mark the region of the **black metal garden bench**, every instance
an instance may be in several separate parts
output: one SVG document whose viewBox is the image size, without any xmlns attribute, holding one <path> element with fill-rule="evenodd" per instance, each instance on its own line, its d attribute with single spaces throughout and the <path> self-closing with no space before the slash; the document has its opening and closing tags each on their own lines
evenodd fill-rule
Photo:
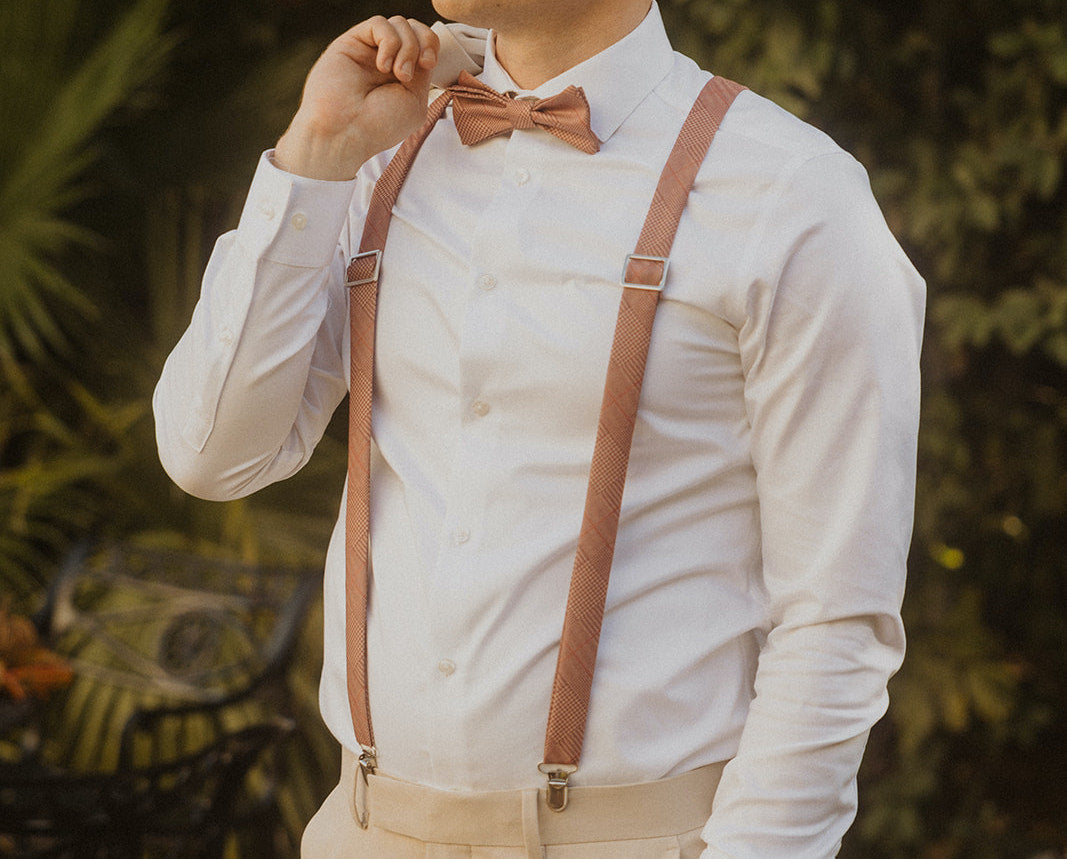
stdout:
<svg viewBox="0 0 1067 859">
<path fill-rule="evenodd" d="M 74 668 L 75 682 L 19 725 L 16 759 L 0 763 L 0 856 L 98 857 L 157 856 L 221 856 L 227 834 L 239 821 L 261 813 L 280 777 L 273 749 L 294 728 L 286 673 L 305 615 L 320 587 L 321 571 L 301 568 L 253 565 L 165 550 L 120 546 L 76 553 L 60 572 L 35 620 L 45 639 Z M 258 789 L 253 795 L 245 788 L 258 772 Z"/>
</svg>

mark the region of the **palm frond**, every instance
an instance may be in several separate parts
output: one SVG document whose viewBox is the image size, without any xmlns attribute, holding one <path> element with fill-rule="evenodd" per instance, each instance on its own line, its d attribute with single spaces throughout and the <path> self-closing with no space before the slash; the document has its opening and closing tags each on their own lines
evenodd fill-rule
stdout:
<svg viewBox="0 0 1067 859">
<path fill-rule="evenodd" d="M 159 71 L 175 41 L 162 33 L 168 0 L 140 0 L 71 67 L 71 56 L 77 57 L 79 3 L 74 0 L 44 0 L 34 3 L 0 4 L 0 103 L 7 120 L 0 129 L 0 275 L 0 351 L 10 355 L 20 348 L 32 358 L 40 358 L 48 346 L 63 343 L 59 308 L 71 307 L 84 313 L 92 306 L 82 289 L 58 265 L 66 250 L 90 242 L 90 233 L 65 217 L 71 206 L 89 194 L 86 173 L 94 158 L 93 141 L 108 117 Z"/>
</svg>

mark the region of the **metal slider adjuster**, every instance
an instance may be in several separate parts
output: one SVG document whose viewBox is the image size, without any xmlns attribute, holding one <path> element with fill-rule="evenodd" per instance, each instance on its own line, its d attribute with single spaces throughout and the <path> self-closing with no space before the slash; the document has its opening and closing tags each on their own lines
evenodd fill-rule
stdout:
<svg viewBox="0 0 1067 859">
<path fill-rule="evenodd" d="M 354 287 L 376 282 L 379 276 L 382 251 L 378 249 L 359 253 L 352 257 L 349 263 L 348 270 L 354 275 L 367 269 L 364 260 L 368 261 L 373 258 L 374 262 L 369 275 L 361 277 L 355 276 L 345 282 L 347 287 Z"/>
<path fill-rule="evenodd" d="M 377 767 L 376 748 L 361 745 L 361 753 L 358 760 L 359 772 L 356 782 L 354 800 L 355 813 L 357 822 L 361 829 L 366 830 L 369 825 L 370 814 L 368 805 L 369 785 L 369 776 L 376 772 Z"/>
<path fill-rule="evenodd" d="M 547 775 L 547 792 L 546 801 L 551 811 L 560 812 L 566 808 L 568 800 L 568 782 L 569 776 L 578 770 L 576 765 L 541 763 L 538 768 L 541 773 Z"/>
<path fill-rule="evenodd" d="M 665 285 L 669 263 L 669 258 L 637 254 L 628 254 L 625 260 L 621 278 L 621 282 L 623 286 L 661 292 Z M 660 275 L 658 283 L 653 284 L 637 283 L 628 280 L 630 266 L 633 261 L 651 263 L 657 263 L 661 265 Z"/>
</svg>

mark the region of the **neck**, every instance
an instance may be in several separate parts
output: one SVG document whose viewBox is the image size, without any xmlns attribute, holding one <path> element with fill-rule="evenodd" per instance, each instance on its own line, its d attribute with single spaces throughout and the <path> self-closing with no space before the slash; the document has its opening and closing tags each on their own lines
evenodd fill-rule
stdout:
<svg viewBox="0 0 1067 859">
<path fill-rule="evenodd" d="M 573 10 L 564 20 L 556 21 L 543 18 L 530 22 L 510 22 L 496 30 L 495 48 L 497 59 L 519 87 L 525 90 L 531 90 L 601 52 L 627 35 L 641 23 L 650 8 L 651 0 L 613 0 L 605 4 L 590 1 L 585 8 L 585 13 L 576 15 Z"/>
</svg>

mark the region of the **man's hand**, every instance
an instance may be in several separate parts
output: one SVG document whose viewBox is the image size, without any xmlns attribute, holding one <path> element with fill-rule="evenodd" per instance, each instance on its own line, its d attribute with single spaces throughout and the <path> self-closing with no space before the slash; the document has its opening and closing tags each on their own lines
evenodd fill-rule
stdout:
<svg viewBox="0 0 1067 859">
<path fill-rule="evenodd" d="M 361 165 L 372 156 L 393 146 L 419 128 L 425 119 L 432 70 L 438 60 L 439 38 L 423 23 L 398 16 L 387 19 L 378 15 L 355 26 L 332 42 L 308 73 L 299 110 L 275 149 L 275 162 L 285 170 L 311 178 L 338 180 L 352 179 Z"/>
</svg>

